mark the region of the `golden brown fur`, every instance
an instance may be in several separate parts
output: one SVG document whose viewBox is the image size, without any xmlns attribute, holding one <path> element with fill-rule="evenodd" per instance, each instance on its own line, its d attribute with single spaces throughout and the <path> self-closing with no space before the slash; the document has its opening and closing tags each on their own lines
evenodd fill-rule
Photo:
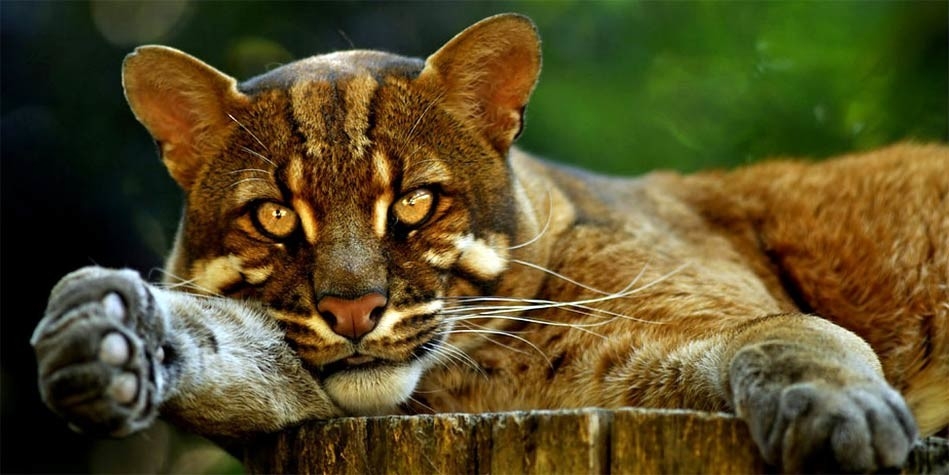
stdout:
<svg viewBox="0 0 949 475">
<path fill-rule="evenodd" d="M 458 387 L 461 394 L 450 394 L 447 408 L 438 406 L 439 395 L 427 399 L 439 410 L 495 410 L 554 407 L 641 405 L 726 410 L 703 397 L 693 400 L 700 382 L 673 381 L 677 387 L 662 387 L 654 397 L 644 398 L 642 391 L 591 387 L 633 348 L 639 348 L 645 367 L 667 358 L 669 349 L 730 330 L 749 318 L 798 311 L 820 315 L 862 335 L 878 353 L 888 380 L 906 396 L 924 433 L 932 433 L 949 423 L 949 391 L 945 391 L 949 365 L 946 324 L 949 313 L 949 245 L 949 181 L 943 175 L 949 168 L 949 149 L 942 146 L 903 144 L 873 152 L 819 163 L 804 161 L 774 161 L 733 171 L 682 176 L 661 172 L 632 181 L 596 178 L 576 179 L 554 172 L 550 180 L 566 181 L 570 200 L 562 209 L 564 230 L 554 224 L 542 242 L 568 242 L 555 261 L 528 259 L 594 288 L 613 293 L 635 278 L 648 289 L 603 309 L 646 319 L 643 323 L 620 318 L 590 327 L 589 333 L 566 327 L 544 327 L 524 336 L 546 351 L 544 355 L 522 342 L 508 342 L 525 353 L 512 361 L 507 348 L 487 344 L 475 354 L 493 378 L 453 374 L 470 368 L 450 368 L 437 376 L 431 388 Z M 567 301 L 596 297 L 594 293 L 561 282 L 537 296 Z M 649 368 L 649 377 L 628 378 L 651 382 L 682 377 L 676 365 L 666 361 L 667 368 Z M 549 379 L 549 358 L 560 367 L 576 364 L 564 385 Z M 542 169 L 528 157 L 514 155 L 515 169 L 523 167 L 535 183 Z M 545 214 L 547 188 L 537 185 L 535 209 Z M 605 233 L 595 224 L 585 224 L 577 215 L 590 215 L 610 224 Z M 615 206 L 605 207 L 600 200 L 583 203 L 597 193 L 609 194 Z M 509 273 L 511 280 L 521 281 L 526 270 L 515 267 Z M 616 222 L 626 223 L 632 233 L 616 233 Z M 536 399 L 525 401 L 521 393 L 525 385 Z M 563 386 L 591 388 L 583 391 L 561 391 Z M 574 322 L 580 324 L 590 319 L 580 314 Z"/>
<path fill-rule="evenodd" d="M 949 147 L 907 144 L 817 163 L 787 160 L 685 176 L 663 171 L 636 178 L 605 177 L 545 162 L 510 146 L 523 127 L 523 113 L 540 69 L 539 39 L 530 21 L 514 14 L 487 19 L 460 34 L 425 61 L 370 51 L 339 52 L 305 59 L 240 83 L 176 49 L 141 47 L 125 61 L 124 84 L 131 109 L 160 144 L 169 171 L 186 193 L 187 205 L 174 250 L 168 260 L 170 291 L 97 269 L 66 278 L 51 297 L 50 312 L 35 334 L 45 397 L 52 408 L 85 425 L 123 434 L 150 421 L 149 405 L 133 412 L 136 422 L 115 418 L 113 406 L 70 407 L 58 398 L 90 372 L 114 371 L 102 361 L 61 369 L 74 352 L 116 361 L 101 342 L 56 329 L 80 310 L 98 315 L 132 314 L 170 327 L 167 340 L 114 328 L 145 355 L 124 365 L 158 365 L 154 379 L 137 379 L 137 387 L 177 423 L 203 434 L 239 436 L 312 418 L 352 414 L 639 406 L 731 411 L 746 420 L 765 458 L 791 471 L 819 468 L 862 471 L 901 464 L 918 429 L 927 435 L 949 424 Z M 236 409 L 222 389 L 241 385 L 282 395 L 272 401 L 246 397 Z M 129 309 L 117 310 L 104 289 L 115 288 Z M 221 376 L 200 376 L 211 360 Z M 274 374 L 253 370 L 265 358 Z M 88 295 L 89 303 L 75 304 L 73 294 Z"/>
</svg>

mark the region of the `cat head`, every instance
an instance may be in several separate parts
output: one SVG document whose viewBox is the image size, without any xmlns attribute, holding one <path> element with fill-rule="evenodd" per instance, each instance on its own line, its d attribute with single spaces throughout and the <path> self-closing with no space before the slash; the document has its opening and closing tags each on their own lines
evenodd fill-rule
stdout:
<svg viewBox="0 0 949 475">
<path fill-rule="evenodd" d="M 524 16 L 508 14 L 488 18 L 463 31 L 424 61 L 376 51 L 355 50 L 319 55 L 291 63 L 241 83 L 181 51 L 161 46 L 138 47 L 124 62 L 123 85 L 132 111 L 157 142 L 166 167 L 185 193 L 187 203 L 167 270 L 197 292 L 262 302 L 285 330 L 288 341 L 303 362 L 325 384 L 328 394 L 342 407 L 360 415 L 385 411 L 408 398 L 422 372 L 446 353 L 441 347 L 454 326 L 442 313 L 447 297 L 492 293 L 504 273 L 518 225 L 515 193 L 506 154 L 523 127 L 524 111 L 540 70 L 540 48 L 535 26 Z"/>
</svg>

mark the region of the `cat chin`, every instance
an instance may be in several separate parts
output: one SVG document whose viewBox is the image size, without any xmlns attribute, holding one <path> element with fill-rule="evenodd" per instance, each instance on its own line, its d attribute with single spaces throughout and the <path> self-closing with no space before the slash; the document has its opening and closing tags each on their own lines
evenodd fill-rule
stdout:
<svg viewBox="0 0 949 475">
<path fill-rule="evenodd" d="M 351 415 L 358 416 L 384 415 L 397 413 L 397 406 L 409 398 L 416 386 L 422 373 L 421 364 L 414 363 L 398 366 L 380 366 L 364 369 L 354 369 L 336 373 L 326 378 L 323 383 L 325 391 L 336 404 Z"/>
</svg>

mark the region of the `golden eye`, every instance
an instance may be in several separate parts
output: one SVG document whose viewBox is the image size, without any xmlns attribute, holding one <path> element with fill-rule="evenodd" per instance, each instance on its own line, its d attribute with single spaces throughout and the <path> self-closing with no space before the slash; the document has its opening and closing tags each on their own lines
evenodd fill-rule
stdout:
<svg viewBox="0 0 949 475">
<path fill-rule="evenodd" d="M 431 190 L 424 188 L 418 188 L 403 195 L 393 204 L 392 211 L 395 218 L 401 224 L 412 227 L 421 225 L 430 215 L 434 207 L 435 195 Z"/>
<path fill-rule="evenodd" d="M 290 208 L 273 202 L 262 202 L 256 209 L 254 216 L 256 222 L 261 231 L 273 238 L 280 239 L 286 238 L 295 231 L 298 221 L 296 213 Z"/>
</svg>

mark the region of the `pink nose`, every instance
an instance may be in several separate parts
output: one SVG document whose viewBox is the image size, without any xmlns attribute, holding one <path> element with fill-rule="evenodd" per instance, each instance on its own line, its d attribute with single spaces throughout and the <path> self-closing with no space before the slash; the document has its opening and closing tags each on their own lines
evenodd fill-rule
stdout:
<svg viewBox="0 0 949 475">
<path fill-rule="evenodd" d="M 332 296 L 323 297 L 318 303 L 317 309 L 325 318 L 334 332 L 342 336 L 355 340 L 370 332 L 375 326 L 377 317 L 374 312 L 387 304 L 387 298 L 381 294 L 372 292 L 355 299 L 348 299 Z"/>
</svg>

